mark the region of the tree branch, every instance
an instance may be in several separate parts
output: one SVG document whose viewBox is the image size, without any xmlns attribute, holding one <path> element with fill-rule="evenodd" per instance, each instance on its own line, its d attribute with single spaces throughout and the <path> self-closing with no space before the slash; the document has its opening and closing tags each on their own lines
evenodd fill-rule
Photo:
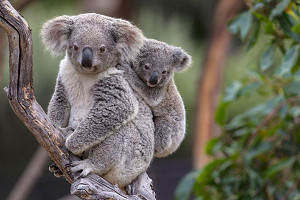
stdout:
<svg viewBox="0 0 300 200">
<path fill-rule="evenodd" d="M 7 0 L 0 1 L 0 25 L 7 34 L 9 42 L 9 55 L 10 77 L 9 88 L 5 89 L 8 95 L 10 105 L 15 113 L 27 127 L 41 145 L 45 148 L 49 155 L 63 173 L 67 181 L 72 184 L 72 193 L 83 199 L 105 199 L 109 198 L 134 200 L 145 199 L 155 199 L 153 191 L 151 187 L 151 181 L 148 176 L 141 176 L 137 179 L 142 179 L 141 184 L 136 187 L 148 188 L 142 192 L 146 192 L 132 195 L 126 195 L 117 187 L 110 184 L 99 176 L 93 174 L 81 179 L 76 180 L 76 174 L 71 173 L 68 166 L 73 161 L 80 159 L 68 152 L 64 145 L 64 140 L 62 135 L 59 130 L 52 124 L 50 120 L 36 100 L 33 89 L 32 56 L 32 40 L 31 31 L 26 21 L 11 5 Z M 145 194 L 150 194 L 148 198 Z M 134 191 L 140 191 L 138 188 Z"/>
</svg>

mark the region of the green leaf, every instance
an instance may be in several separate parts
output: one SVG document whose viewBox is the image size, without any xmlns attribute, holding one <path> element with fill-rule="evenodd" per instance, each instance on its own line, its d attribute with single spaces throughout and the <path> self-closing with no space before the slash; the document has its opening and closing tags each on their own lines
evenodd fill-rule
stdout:
<svg viewBox="0 0 300 200">
<path fill-rule="evenodd" d="M 287 8 L 291 1 L 292 0 L 281 0 L 280 3 L 279 2 L 271 12 L 270 17 L 271 20 L 275 17 L 282 14 L 283 11 Z"/>
<path fill-rule="evenodd" d="M 269 69 L 270 68 L 274 61 L 274 57 L 276 49 L 276 45 L 272 45 L 268 47 L 262 55 L 260 61 L 260 67 L 262 71 L 265 71 Z"/>
<path fill-rule="evenodd" d="M 274 164 L 267 169 L 265 173 L 265 177 L 268 178 L 272 177 L 274 175 L 280 171 L 291 166 L 295 161 L 297 159 L 293 158 L 287 158 L 289 159 L 285 159 L 278 162 Z"/>
<path fill-rule="evenodd" d="M 298 42 L 300 42 L 300 36 L 294 32 L 292 31 L 292 27 L 289 23 L 286 18 L 281 16 L 282 17 L 278 17 L 278 21 L 282 29 L 284 30 L 285 34 L 292 38 Z"/>
<path fill-rule="evenodd" d="M 300 23 L 298 23 L 298 24 L 292 27 L 292 30 L 299 35 L 300 33 Z"/>
<path fill-rule="evenodd" d="M 258 21 L 255 26 L 255 29 L 253 34 L 249 42 L 247 47 L 247 51 L 251 49 L 253 47 L 254 47 L 257 42 L 259 34 L 260 28 L 260 21 Z"/>
<path fill-rule="evenodd" d="M 222 126 L 225 124 L 226 118 L 226 113 L 228 112 L 226 112 L 229 105 L 229 103 L 228 102 L 224 102 L 222 99 L 221 102 L 220 102 L 216 111 L 215 119 L 216 123 L 217 123 Z"/>
<path fill-rule="evenodd" d="M 201 184 L 202 183 L 207 182 L 211 180 L 213 171 L 218 167 L 222 165 L 222 164 L 228 160 L 229 159 L 221 158 L 219 159 L 215 159 L 205 166 L 201 172 L 197 179 L 197 182 Z"/>
<path fill-rule="evenodd" d="M 240 33 L 240 37 L 243 41 L 247 35 L 248 34 L 250 29 L 252 25 L 253 19 L 253 17 L 250 11 L 244 11 L 233 19 L 228 23 L 228 27 L 229 31 L 230 31 L 234 34 L 236 34 Z"/>
<path fill-rule="evenodd" d="M 181 180 L 177 186 L 175 190 L 175 199 L 178 200 L 189 200 L 191 195 L 193 191 L 194 185 L 197 177 L 199 176 L 200 172 L 199 170 L 195 170 L 197 171 L 192 171 L 185 175 L 183 179 L 181 179 Z"/>
<path fill-rule="evenodd" d="M 285 86 L 284 89 L 285 93 L 289 95 L 300 95 L 300 82 L 291 82 L 291 83 Z"/>
<path fill-rule="evenodd" d="M 234 159 L 235 158 L 240 155 L 241 149 L 242 151 L 243 146 L 241 146 L 241 144 L 237 142 L 232 142 L 231 145 L 226 148 L 224 148 L 224 152 L 226 152 L 226 153 L 229 157 Z"/>
<path fill-rule="evenodd" d="M 248 151 L 246 153 L 244 159 L 245 157 L 245 163 L 249 165 L 250 165 L 252 159 L 267 152 L 273 147 L 275 143 L 274 142 L 264 141 L 262 142 L 257 145 L 253 147 Z"/>
<path fill-rule="evenodd" d="M 294 45 L 291 49 L 287 51 L 283 58 L 283 60 L 280 67 L 280 71 L 279 74 L 282 75 L 286 74 L 287 73 L 291 73 L 292 68 L 296 63 L 299 56 L 299 45 Z"/>
<path fill-rule="evenodd" d="M 255 11 L 261 8 L 263 8 L 264 4 L 261 2 L 257 2 L 253 7 L 253 11 Z"/>
<path fill-rule="evenodd" d="M 262 84 L 261 82 L 255 81 L 257 82 L 253 82 L 247 85 L 240 89 L 240 93 L 239 91 L 240 96 L 243 96 L 251 94 L 253 92 L 261 86 Z"/>
<path fill-rule="evenodd" d="M 283 97 L 279 95 L 272 98 L 271 98 L 265 102 L 260 104 L 253 107 L 248 110 L 247 111 L 235 116 L 231 121 L 232 122 L 236 121 L 234 120 L 241 121 L 242 119 L 249 118 L 254 118 L 259 120 L 259 118 L 268 114 L 281 102 L 282 102 L 283 98 Z"/>
<path fill-rule="evenodd" d="M 225 96 L 223 100 L 225 103 L 230 102 L 236 100 L 237 96 L 238 98 L 238 93 L 240 89 L 242 86 L 242 84 L 238 81 L 234 81 L 233 83 L 226 88 L 225 92 Z"/>
<path fill-rule="evenodd" d="M 219 150 L 222 144 L 220 140 L 221 139 L 216 138 L 212 138 L 214 139 L 210 139 L 208 143 L 206 144 L 205 149 L 205 153 L 209 155 L 212 155 Z"/>
<path fill-rule="evenodd" d="M 262 14 L 257 12 L 253 12 L 253 15 L 259 20 L 266 23 L 272 23 L 272 21 L 271 21 L 267 18 L 268 17 Z"/>
<path fill-rule="evenodd" d="M 268 114 L 281 102 L 282 102 L 283 98 L 282 96 L 278 95 L 261 104 L 255 106 L 244 112 L 240 114 L 235 116 L 228 124 L 226 124 L 224 129 L 227 131 L 232 131 L 239 128 L 248 126 L 247 127 L 250 129 L 249 123 L 254 124 L 254 125 L 260 122 L 262 117 L 263 117 Z"/>
</svg>

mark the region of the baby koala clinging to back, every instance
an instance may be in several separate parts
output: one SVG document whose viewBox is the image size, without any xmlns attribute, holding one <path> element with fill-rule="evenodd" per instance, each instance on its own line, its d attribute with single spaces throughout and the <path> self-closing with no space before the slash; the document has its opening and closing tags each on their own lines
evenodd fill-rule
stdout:
<svg viewBox="0 0 300 200">
<path fill-rule="evenodd" d="M 191 57 L 179 47 L 175 47 L 153 39 L 144 39 L 144 46 L 142 47 L 136 60 L 132 62 L 130 66 L 127 64 L 120 65 L 116 68 L 126 71 L 125 75 L 127 80 L 135 91 L 141 95 L 150 107 L 152 111 L 155 128 L 155 148 L 154 157 L 164 157 L 176 151 L 185 136 L 186 124 L 186 120 L 184 104 L 174 82 L 174 72 L 181 72 L 188 68 L 191 64 Z"/>
</svg>

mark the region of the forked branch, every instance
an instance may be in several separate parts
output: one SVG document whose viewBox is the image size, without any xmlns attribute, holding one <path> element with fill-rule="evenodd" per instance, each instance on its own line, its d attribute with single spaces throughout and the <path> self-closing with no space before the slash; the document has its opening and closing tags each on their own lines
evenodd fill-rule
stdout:
<svg viewBox="0 0 300 200">
<path fill-rule="evenodd" d="M 76 175 L 70 172 L 68 167 L 71 162 L 80 159 L 68 152 L 64 145 L 64 140 L 59 130 L 52 123 L 36 100 L 33 88 L 32 41 L 31 31 L 26 21 L 11 5 L 7 0 L 1 0 L 0 5 L 0 26 L 7 34 L 9 42 L 9 75 L 10 77 L 9 86 L 6 90 L 10 104 L 14 112 L 27 127 L 41 145 L 45 148 L 49 155 L 63 173 L 67 181 L 72 184 L 71 192 L 79 197 L 83 199 L 106 199 L 110 198 L 115 199 L 128 200 L 155 199 L 153 191 L 151 187 L 151 180 L 146 174 L 142 174 L 133 185 L 133 195 L 125 195 L 119 188 L 110 184 L 99 176 L 95 175 L 89 175 L 88 177 L 76 180 Z"/>
</svg>

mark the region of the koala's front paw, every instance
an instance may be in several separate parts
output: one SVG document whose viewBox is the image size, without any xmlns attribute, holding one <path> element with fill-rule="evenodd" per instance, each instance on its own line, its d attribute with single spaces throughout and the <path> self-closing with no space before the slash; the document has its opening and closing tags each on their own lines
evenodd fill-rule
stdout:
<svg viewBox="0 0 300 200">
<path fill-rule="evenodd" d="M 93 171 L 92 164 L 87 160 L 83 160 L 81 161 L 76 161 L 72 162 L 72 168 L 71 166 L 70 170 L 75 173 L 80 173 L 79 177 L 85 177 Z"/>
</svg>

